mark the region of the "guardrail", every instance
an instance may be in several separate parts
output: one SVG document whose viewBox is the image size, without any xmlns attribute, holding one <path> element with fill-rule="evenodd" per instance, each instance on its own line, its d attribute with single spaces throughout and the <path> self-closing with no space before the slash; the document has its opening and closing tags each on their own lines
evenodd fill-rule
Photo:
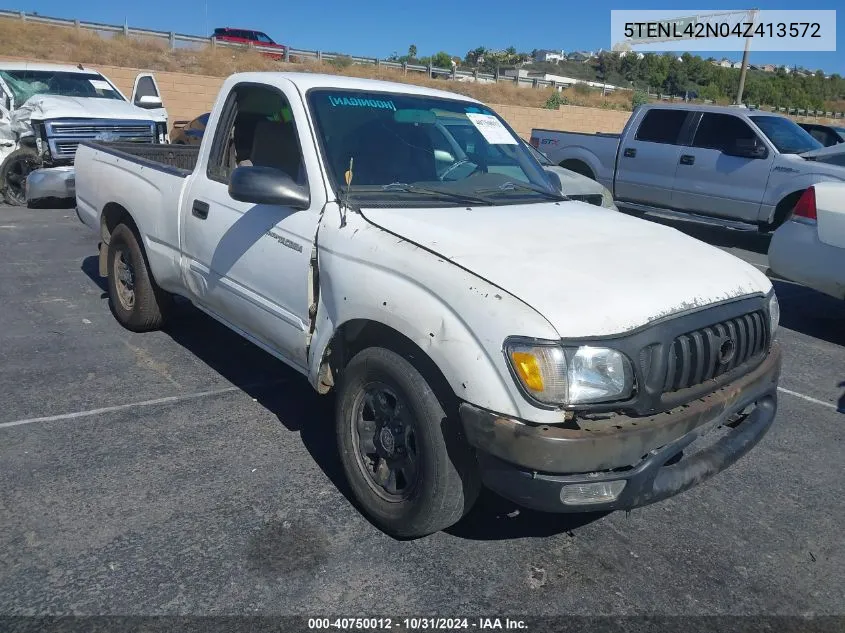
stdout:
<svg viewBox="0 0 845 633">
<path fill-rule="evenodd" d="M 577 83 L 598 87 L 603 84 L 578 79 L 574 82 L 559 82 L 536 78 L 496 73 L 484 73 L 477 70 L 460 70 L 456 68 L 441 68 L 430 65 L 409 64 L 379 58 L 348 55 L 285 47 L 283 51 L 274 48 L 220 41 L 215 38 L 137 28 L 76 20 L 43 16 L 32 13 L 0 9 L 0 18 L 14 19 L 29 22 L 81 29 L 130 37 L 150 38 L 166 41 L 171 49 L 202 46 L 237 48 L 247 48 L 260 52 L 281 55 L 283 61 L 291 63 L 310 61 L 327 62 L 348 60 L 352 63 L 373 65 L 399 69 L 405 72 L 424 72 L 430 77 L 449 77 L 454 80 L 468 80 L 492 83 L 507 82 L 526 87 L 562 89 Z M 825 117 L 834 119 L 845 118 L 845 113 L 782 107 L 768 107 L 769 110 L 791 115 Z M 649 93 L 649 97 L 667 101 L 683 101 L 683 98 Z M 631 91 L 631 88 L 607 84 L 602 87 L 609 92 L 617 90 Z M 689 99 L 693 103 L 714 103 L 710 100 Z"/>
</svg>

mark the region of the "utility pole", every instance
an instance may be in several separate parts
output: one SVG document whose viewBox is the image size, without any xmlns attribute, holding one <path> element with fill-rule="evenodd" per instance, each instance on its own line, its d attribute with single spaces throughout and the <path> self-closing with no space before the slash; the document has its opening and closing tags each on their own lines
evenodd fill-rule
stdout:
<svg viewBox="0 0 845 633">
<path fill-rule="evenodd" d="M 749 53 L 751 38 L 746 38 L 741 66 L 741 71 L 738 90 L 735 105 L 741 105 L 747 72 Z M 749 21 L 752 25 L 752 29 L 758 13 L 758 9 L 753 9 L 748 12 Z"/>
<path fill-rule="evenodd" d="M 741 104 L 742 100 L 747 71 L 749 51 L 750 42 L 750 38 L 746 39 L 741 66 L 741 71 L 737 96 L 736 98 L 735 105 Z"/>
</svg>

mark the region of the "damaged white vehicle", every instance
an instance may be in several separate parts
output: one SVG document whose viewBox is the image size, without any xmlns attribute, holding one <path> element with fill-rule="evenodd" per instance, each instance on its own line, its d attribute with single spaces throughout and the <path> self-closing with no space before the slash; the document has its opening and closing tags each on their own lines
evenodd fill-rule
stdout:
<svg viewBox="0 0 845 633">
<path fill-rule="evenodd" d="M 138 74 L 130 102 L 111 81 L 97 71 L 86 67 L 22 62 L 0 62 L 0 195 L 10 205 L 20 205 L 47 198 L 71 198 L 75 196 L 73 162 L 78 144 L 83 141 L 98 140 L 132 141 L 146 143 L 166 142 L 167 134 L 167 117 L 154 76 L 147 74 Z"/>
</svg>

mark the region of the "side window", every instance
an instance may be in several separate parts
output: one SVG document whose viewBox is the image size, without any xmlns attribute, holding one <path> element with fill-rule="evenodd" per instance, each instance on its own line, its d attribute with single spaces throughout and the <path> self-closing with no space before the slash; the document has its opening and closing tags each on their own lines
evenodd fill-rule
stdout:
<svg viewBox="0 0 845 633">
<path fill-rule="evenodd" d="M 280 91 L 266 86 L 244 85 L 235 87 L 226 102 L 212 145 L 207 172 L 208 179 L 228 184 L 233 170 L 242 166 L 255 166 L 270 167 L 284 172 L 299 184 L 304 184 L 306 179 L 301 149 L 288 101 Z"/>
<path fill-rule="evenodd" d="M 738 140 L 745 140 L 752 141 L 756 138 L 756 134 L 742 119 L 728 114 L 704 113 L 695 134 L 692 145 L 695 147 L 713 149 L 721 151 L 728 149 Z"/>
<path fill-rule="evenodd" d="M 813 127 L 808 129 L 808 133 L 824 145 L 827 146 L 834 144 L 834 140 L 831 133 L 830 135 L 825 129 L 817 127 Z"/>
<path fill-rule="evenodd" d="M 148 76 L 143 76 L 139 78 L 135 94 L 136 94 L 136 99 L 145 96 L 159 96 L 152 78 Z"/>
<path fill-rule="evenodd" d="M 645 115 L 638 128 L 635 139 L 641 141 L 669 144 L 676 144 L 680 133 L 688 114 L 686 110 L 674 108 L 670 109 L 651 109 Z"/>
</svg>

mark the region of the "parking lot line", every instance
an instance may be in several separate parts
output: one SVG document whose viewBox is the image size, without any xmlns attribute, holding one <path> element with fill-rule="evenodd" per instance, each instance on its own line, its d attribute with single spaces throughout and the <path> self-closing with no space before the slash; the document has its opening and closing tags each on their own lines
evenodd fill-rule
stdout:
<svg viewBox="0 0 845 633">
<path fill-rule="evenodd" d="M 235 386 L 219 389 L 166 397 L 118 405 L 56 415 L 22 419 L 8 422 L 0 423 L 0 429 L 45 422 L 61 421 L 87 417 L 135 408 L 170 404 L 240 391 L 250 388 L 259 388 L 279 384 L 285 381 L 272 381 L 240 386 Z M 831 409 L 838 410 L 836 405 L 778 386 L 778 391 Z"/>
<path fill-rule="evenodd" d="M 778 391 L 782 392 L 787 394 L 804 400 L 810 402 L 829 408 L 836 410 L 838 410 L 837 406 L 831 403 L 820 400 L 782 387 L 778 387 Z"/>
<path fill-rule="evenodd" d="M 277 385 L 285 381 L 270 381 L 239 386 L 235 386 L 219 389 L 166 397 L 82 411 L 43 417 L 30 418 L 0 423 L 0 429 L 45 422 L 61 421 L 92 416 L 135 408 L 176 403 L 245 390 L 251 388 L 258 388 Z"/>
</svg>

